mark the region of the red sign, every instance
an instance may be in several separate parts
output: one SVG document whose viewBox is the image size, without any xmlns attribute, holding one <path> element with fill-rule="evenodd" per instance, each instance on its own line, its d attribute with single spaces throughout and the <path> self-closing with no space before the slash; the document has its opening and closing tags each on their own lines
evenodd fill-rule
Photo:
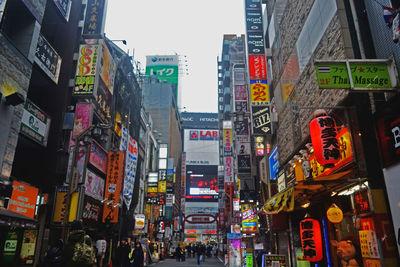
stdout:
<svg viewBox="0 0 400 267">
<path fill-rule="evenodd" d="M 249 71 L 250 79 L 267 79 L 267 72 L 265 56 L 263 55 L 249 55 L 249 59 L 248 57 L 249 63 Z"/>
<path fill-rule="evenodd" d="M 304 259 L 308 261 L 313 262 L 321 261 L 323 257 L 323 248 L 321 232 L 320 224 L 317 220 L 309 218 L 300 221 L 300 232 L 301 242 L 304 258 Z"/>
<path fill-rule="evenodd" d="M 124 160 L 124 151 L 120 151 L 116 152 L 110 152 L 108 156 L 108 160 L 107 177 L 105 191 L 105 197 L 106 201 L 104 203 L 103 216 L 102 221 L 104 222 L 108 221 L 112 223 L 118 222 L 118 214 L 119 210 L 120 196 L 122 180 L 122 176 Z"/>
<path fill-rule="evenodd" d="M 377 130 L 379 137 L 377 138 L 380 146 L 380 149 L 383 160 L 383 165 L 386 167 L 400 161 L 400 117 L 396 114 L 386 114 L 377 120 Z"/>
<path fill-rule="evenodd" d="M 234 89 L 235 91 L 235 101 L 246 101 L 248 97 L 247 85 L 235 85 Z"/>
<path fill-rule="evenodd" d="M 37 199 L 38 193 L 38 188 L 29 185 L 18 181 L 13 181 L 13 189 L 12 193 L 11 198 L 8 205 L 8 210 L 10 210 L 25 216 L 32 218 L 34 218 Z"/>
<path fill-rule="evenodd" d="M 331 117 L 325 114 L 319 113 L 321 114 L 316 114 L 310 124 L 310 129 L 311 139 L 314 150 L 314 155 L 316 159 L 322 166 L 331 167 L 340 160 L 340 151 L 339 142 L 337 136 L 337 132 L 335 120 Z"/>
</svg>

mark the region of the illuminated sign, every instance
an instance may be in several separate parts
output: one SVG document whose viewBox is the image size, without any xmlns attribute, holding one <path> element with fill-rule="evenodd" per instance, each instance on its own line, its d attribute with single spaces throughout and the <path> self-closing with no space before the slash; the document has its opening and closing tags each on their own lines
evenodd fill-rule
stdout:
<svg viewBox="0 0 400 267">
<path fill-rule="evenodd" d="M 219 134 L 217 130 L 191 130 L 189 135 L 190 140 L 219 140 Z"/>
</svg>

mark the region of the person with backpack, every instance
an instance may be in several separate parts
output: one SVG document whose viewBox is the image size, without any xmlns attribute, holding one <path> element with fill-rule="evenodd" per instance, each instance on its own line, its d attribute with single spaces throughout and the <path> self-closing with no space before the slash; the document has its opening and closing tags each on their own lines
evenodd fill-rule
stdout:
<svg viewBox="0 0 400 267">
<path fill-rule="evenodd" d="M 61 267 L 61 262 L 64 244 L 63 240 L 62 239 L 58 239 L 54 245 L 46 252 L 45 258 L 41 262 L 39 265 L 41 267 Z"/>
<path fill-rule="evenodd" d="M 67 267 L 91 267 L 95 266 L 96 262 L 96 254 L 92 245 L 91 239 L 85 232 L 81 221 L 76 220 L 71 223 L 71 231 L 68 237 L 68 240 L 62 255 L 62 266 Z"/>
</svg>

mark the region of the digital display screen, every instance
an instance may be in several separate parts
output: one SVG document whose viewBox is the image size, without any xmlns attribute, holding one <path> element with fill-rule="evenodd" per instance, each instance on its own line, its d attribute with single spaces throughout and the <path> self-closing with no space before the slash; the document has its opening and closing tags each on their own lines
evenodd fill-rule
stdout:
<svg viewBox="0 0 400 267">
<path fill-rule="evenodd" d="M 187 188 L 187 192 L 186 199 L 189 201 L 218 201 L 218 175 L 217 166 L 202 166 L 188 165 L 187 168 L 186 184 Z"/>
</svg>

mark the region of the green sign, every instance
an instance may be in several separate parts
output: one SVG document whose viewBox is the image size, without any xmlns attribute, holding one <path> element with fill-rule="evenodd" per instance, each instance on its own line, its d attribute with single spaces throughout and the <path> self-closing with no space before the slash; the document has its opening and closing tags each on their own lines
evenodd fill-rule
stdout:
<svg viewBox="0 0 400 267">
<path fill-rule="evenodd" d="M 44 146 L 48 145 L 47 144 L 47 139 L 50 126 L 50 120 L 49 116 L 45 113 L 38 107 L 27 99 L 25 104 L 21 122 L 20 132 L 30 139 Z"/>
<path fill-rule="evenodd" d="M 348 65 L 345 61 L 339 62 L 333 61 L 331 62 L 316 62 L 315 65 L 319 87 L 323 89 L 339 88 L 344 89 L 384 89 L 393 90 L 397 85 L 396 79 L 394 73 L 394 66 L 392 66 L 386 62 L 382 61 L 378 62 L 374 61 L 366 61 L 362 62 L 358 61 L 348 61 Z M 351 80 L 349 74 L 349 73 L 351 73 Z"/>
<path fill-rule="evenodd" d="M 246 254 L 246 267 L 253 267 L 253 254 L 249 253 L 251 254 Z"/>
<path fill-rule="evenodd" d="M 16 255 L 18 240 L 18 233 L 15 231 L 9 231 L 7 234 L 6 241 L 5 239 L 4 245 L 2 261 L 3 264 L 11 264 L 14 260 L 15 255 Z"/>
<path fill-rule="evenodd" d="M 158 79 L 162 81 L 166 81 L 168 83 L 178 84 L 178 66 L 174 65 L 153 65 L 155 66 L 150 66 L 146 67 L 146 75 L 150 76 L 151 75 L 155 73 L 156 73 Z"/>
</svg>

